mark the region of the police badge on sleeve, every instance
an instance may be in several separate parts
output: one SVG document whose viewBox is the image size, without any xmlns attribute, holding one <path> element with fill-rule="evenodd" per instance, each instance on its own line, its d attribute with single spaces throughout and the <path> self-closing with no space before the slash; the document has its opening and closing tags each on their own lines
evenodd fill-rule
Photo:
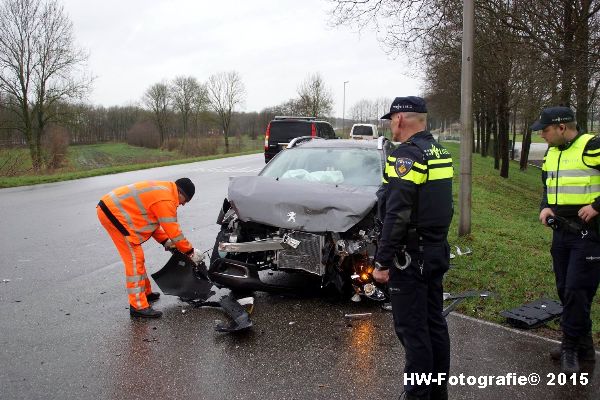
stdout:
<svg viewBox="0 0 600 400">
<path fill-rule="evenodd" d="M 395 169 L 398 176 L 398 177 L 402 177 L 409 173 L 414 163 L 415 162 L 411 159 L 407 158 L 398 158 L 396 161 L 395 165 Z"/>
</svg>

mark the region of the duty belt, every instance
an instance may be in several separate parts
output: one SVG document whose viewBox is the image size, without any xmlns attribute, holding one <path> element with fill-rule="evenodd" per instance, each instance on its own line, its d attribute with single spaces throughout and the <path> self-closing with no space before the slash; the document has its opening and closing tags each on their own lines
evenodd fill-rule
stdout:
<svg viewBox="0 0 600 400">
<path fill-rule="evenodd" d="M 562 229 L 562 230 L 580 235 L 582 239 L 588 238 L 594 241 L 599 241 L 598 233 L 589 228 L 583 224 L 575 220 L 559 216 L 558 214 L 553 216 L 549 216 L 546 220 L 547 224 L 554 230 Z"/>
</svg>

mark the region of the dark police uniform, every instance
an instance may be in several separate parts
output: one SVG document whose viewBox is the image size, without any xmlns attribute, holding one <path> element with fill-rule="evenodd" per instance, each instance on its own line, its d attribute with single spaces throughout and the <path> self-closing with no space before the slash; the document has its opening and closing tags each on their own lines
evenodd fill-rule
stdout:
<svg viewBox="0 0 600 400">
<path fill-rule="evenodd" d="M 442 277 L 449 268 L 449 248 L 447 236 L 453 213 L 452 186 L 453 169 L 450 153 L 436 141 L 428 131 L 421 131 L 401 144 L 388 157 L 384 175 L 384 184 L 379 193 L 379 215 L 384 223 L 375 260 L 383 267 L 390 267 L 389 286 L 396 334 L 405 348 L 406 358 L 405 373 L 449 373 L 450 345 L 446 321 L 442 314 L 443 306 Z M 413 396 L 427 398 L 430 388 L 409 383 L 405 387 L 405 391 Z M 412 261 L 408 267 L 403 270 L 393 267 L 395 256 L 403 260 L 402 249 L 409 254 Z M 432 387 L 432 399 L 437 389 Z"/>
<path fill-rule="evenodd" d="M 594 218 L 586 224 L 578 217 L 578 209 L 591 204 L 596 211 L 600 211 L 600 138 L 587 134 L 579 134 L 571 141 L 562 146 L 549 148 L 544 157 L 542 176 L 544 191 L 540 209 L 551 208 L 556 215 L 563 217 L 581 227 L 583 232 L 587 231 L 587 235 L 559 224 L 553 234 L 551 251 L 558 295 L 564 307 L 561 321 L 561 325 L 564 335 L 563 345 L 579 346 L 584 345 L 593 350 L 593 343 L 591 335 L 592 322 L 590 316 L 592 301 L 600 281 L 600 243 L 598 239 L 598 217 Z"/>
</svg>

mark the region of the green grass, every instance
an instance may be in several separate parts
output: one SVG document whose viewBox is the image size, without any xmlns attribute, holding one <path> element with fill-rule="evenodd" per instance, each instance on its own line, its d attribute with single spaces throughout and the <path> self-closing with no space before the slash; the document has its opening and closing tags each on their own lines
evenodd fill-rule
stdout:
<svg viewBox="0 0 600 400">
<path fill-rule="evenodd" d="M 538 221 L 539 207 L 542 192 L 541 173 L 539 169 L 531 167 L 521 173 L 517 162 L 511 162 L 509 179 L 500 178 L 498 171 L 493 168 L 493 157 L 482 158 L 478 155 L 473 155 L 471 234 L 466 237 L 458 238 L 458 225 L 460 214 L 458 201 L 459 179 L 459 143 L 444 143 L 451 152 L 455 165 L 454 197 L 455 203 L 455 213 L 449 236 L 450 245 L 469 246 L 473 251 L 473 255 L 457 257 L 451 262 L 457 266 L 447 273 L 445 280 L 445 291 L 457 292 L 473 289 L 493 291 L 496 295 L 492 298 L 466 301 L 458 308 L 461 313 L 495 322 L 506 322 L 498 313 L 513 308 L 542 297 L 552 298 L 558 300 L 552 268 L 552 260 L 549 252 L 552 232 Z M 593 329 L 596 342 L 600 342 L 600 309 L 597 299 L 592 311 Z M 558 322 L 553 322 L 537 331 L 548 336 L 557 337 L 559 333 Z"/>
<path fill-rule="evenodd" d="M 18 169 L 24 172 L 16 176 L 0 176 L 0 188 L 14 187 L 19 186 L 56 182 L 144 169 L 162 166 L 172 165 L 255 153 L 263 150 L 254 150 L 251 141 L 242 139 L 241 145 L 236 147 L 241 151 L 222 155 L 223 149 L 218 148 L 219 154 L 199 157 L 186 157 L 177 152 L 132 146 L 121 143 L 108 143 L 89 145 L 69 146 L 65 166 L 53 172 L 35 175 L 31 172 L 31 164 L 27 149 L 12 149 L 8 153 L 5 149 L 0 155 L 0 165 L 2 165 L 3 157 L 18 157 L 20 165 Z M 231 142 L 233 148 L 234 139 Z"/>
<path fill-rule="evenodd" d="M 69 147 L 69 151 L 67 156 L 68 164 L 74 171 L 88 170 L 128 164 L 138 164 L 169 161 L 180 159 L 181 155 L 176 152 L 153 149 L 143 148 L 120 143 L 104 143 L 95 145 L 73 146 Z"/>
</svg>

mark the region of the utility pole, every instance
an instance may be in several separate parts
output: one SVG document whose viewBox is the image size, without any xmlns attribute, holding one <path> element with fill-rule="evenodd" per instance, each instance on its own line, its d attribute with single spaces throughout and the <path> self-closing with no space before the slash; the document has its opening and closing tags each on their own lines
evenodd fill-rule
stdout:
<svg viewBox="0 0 600 400">
<path fill-rule="evenodd" d="M 473 49 L 474 25 L 474 7 L 473 0 L 463 0 L 463 26 L 462 49 L 461 84 L 461 129 L 460 152 L 460 179 L 459 200 L 460 216 L 458 232 L 458 236 L 464 236 L 471 233 L 471 213 L 472 203 L 471 199 L 472 169 L 472 134 L 473 128 L 472 105 Z"/>
<path fill-rule="evenodd" d="M 350 82 L 348 81 L 344 81 L 343 84 L 343 114 L 342 131 L 342 135 L 344 135 L 345 131 L 345 102 L 346 84 Z"/>
</svg>

